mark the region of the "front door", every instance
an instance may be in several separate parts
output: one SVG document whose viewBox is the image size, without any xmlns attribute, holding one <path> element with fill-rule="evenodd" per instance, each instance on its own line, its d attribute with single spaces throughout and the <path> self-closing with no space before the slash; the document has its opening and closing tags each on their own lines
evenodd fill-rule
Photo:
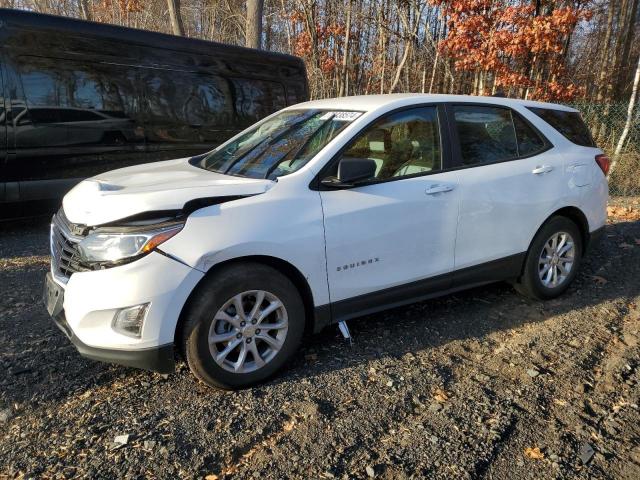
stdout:
<svg viewBox="0 0 640 480">
<path fill-rule="evenodd" d="M 448 146 L 441 133 L 442 114 L 435 105 L 399 111 L 382 117 L 356 136 L 328 170 L 329 176 L 343 158 L 366 158 L 376 162 L 375 176 L 361 185 L 347 189 L 321 191 L 325 227 L 328 280 L 334 318 L 341 319 L 366 311 L 374 311 L 378 305 L 387 305 L 417 298 L 433 289 L 446 289 L 450 283 L 448 274 L 453 269 L 455 237 L 458 213 L 459 192 L 456 172 L 443 172 L 448 158 Z"/>
</svg>

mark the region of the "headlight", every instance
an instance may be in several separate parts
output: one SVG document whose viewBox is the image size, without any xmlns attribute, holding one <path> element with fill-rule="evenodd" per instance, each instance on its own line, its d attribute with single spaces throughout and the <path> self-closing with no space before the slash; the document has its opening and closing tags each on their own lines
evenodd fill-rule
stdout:
<svg viewBox="0 0 640 480">
<path fill-rule="evenodd" d="M 149 229 L 145 228 L 138 231 L 132 230 L 133 227 L 127 227 L 120 231 L 112 231 L 116 229 L 111 227 L 108 231 L 99 229 L 91 233 L 78 244 L 78 251 L 83 262 L 90 263 L 97 263 L 104 262 L 111 263 L 134 258 L 149 252 L 178 233 L 183 227 L 185 223 L 176 223 L 165 226 Z"/>
</svg>

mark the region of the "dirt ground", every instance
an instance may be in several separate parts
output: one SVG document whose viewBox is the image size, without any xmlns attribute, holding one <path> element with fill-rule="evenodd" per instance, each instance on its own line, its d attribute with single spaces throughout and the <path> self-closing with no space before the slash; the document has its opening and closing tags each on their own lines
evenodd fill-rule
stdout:
<svg viewBox="0 0 640 480">
<path fill-rule="evenodd" d="M 213 390 L 197 383 L 182 364 L 174 375 L 166 376 L 83 360 L 48 318 L 40 299 L 43 276 L 48 267 L 48 220 L 40 219 L 0 225 L 0 478 L 306 478 L 492 478 L 497 479 L 554 478 L 640 479 L 640 332 L 640 221 L 632 214 L 640 205 L 637 199 L 620 202 L 602 244 L 590 254 L 572 288 L 560 299 L 542 303 L 520 298 L 508 284 L 496 284 L 350 321 L 354 342 L 350 347 L 333 327 L 305 340 L 303 348 L 286 370 L 266 385 L 234 393 Z"/>
</svg>

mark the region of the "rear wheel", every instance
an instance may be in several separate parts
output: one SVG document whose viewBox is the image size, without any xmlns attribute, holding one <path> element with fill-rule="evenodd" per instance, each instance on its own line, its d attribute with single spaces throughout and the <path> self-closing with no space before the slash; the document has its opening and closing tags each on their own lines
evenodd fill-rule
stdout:
<svg viewBox="0 0 640 480">
<path fill-rule="evenodd" d="M 527 254 L 523 275 L 515 287 L 519 292 L 531 298 L 538 299 L 549 299 L 557 297 L 567 289 L 575 277 L 581 261 L 583 248 L 580 232 L 575 223 L 565 217 L 553 217 L 538 231 Z"/>
<path fill-rule="evenodd" d="M 260 264 L 242 264 L 227 267 L 206 279 L 188 308 L 183 334 L 183 349 L 188 365 L 196 377 L 209 385 L 230 389 L 246 387 L 263 381 L 275 373 L 297 350 L 303 334 L 305 313 L 303 303 L 296 288 L 288 278 L 273 268 Z"/>
</svg>

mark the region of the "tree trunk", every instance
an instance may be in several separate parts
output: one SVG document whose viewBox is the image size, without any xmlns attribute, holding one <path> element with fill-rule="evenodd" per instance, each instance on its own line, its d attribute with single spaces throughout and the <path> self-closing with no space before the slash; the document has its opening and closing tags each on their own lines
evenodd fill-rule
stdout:
<svg viewBox="0 0 640 480">
<path fill-rule="evenodd" d="M 181 15 L 180 8 L 180 0 L 167 0 L 169 15 L 173 33 L 175 35 L 184 36 L 184 28 Z"/>
<path fill-rule="evenodd" d="M 281 0 L 282 16 L 283 19 L 285 19 L 286 29 L 287 41 L 288 49 L 288 53 L 292 54 L 293 53 L 292 44 L 292 32 L 291 23 L 289 19 L 287 19 L 286 15 L 286 11 L 285 4 L 284 0 Z"/>
<path fill-rule="evenodd" d="M 381 62 L 381 69 L 379 91 L 380 94 L 383 94 L 385 89 L 385 80 L 386 70 L 387 54 L 386 49 L 387 45 L 385 35 L 386 35 L 386 31 L 383 27 L 384 14 L 385 10 L 381 8 L 379 12 L 378 19 L 378 24 L 379 46 Z"/>
<path fill-rule="evenodd" d="M 347 67 L 348 61 L 350 36 L 351 26 L 352 6 L 353 0 L 348 0 L 348 6 L 346 22 L 345 42 L 344 47 L 344 55 L 343 55 L 338 97 L 341 97 L 348 94 L 349 85 L 348 84 L 348 71 Z"/>
<path fill-rule="evenodd" d="M 639 3 L 639 0 L 633 0 L 631 8 L 631 12 L 628 17 L 628 21 L 623 30 L 624 30 L 622 37 L 624 41 L 620 60 L 622 68 L 618 75 L 617 83 L 613 96 L 616 100 L 620 98 L 628 84 L 626 79 L 629 79 L 630 59 L 630 51 L 633 39 L 635 35 L 635 25 Z"/>
<path fill-rule="evenodd" d="M 395 75 L 393 79 L 392 83 L 389 89 L 388 93 L 392 93 L 398 84 L 405 64 L 410 52 L 412 43 L 408 41 L 405 44 L 403 55 L 400 61 L 397 66 Z"/>
<path fill-rule="evenodd" d="M 398 84 L 405 65 L 415 41 L 419 26 L 419 19 L 424 5 L 418 7 L 419 2 L 416 1 L 415 10 L 412 10 L 412 4 L 408 2 L 407 7 L 406 18 L 399 14 L 399 19 L 402 23 L 405 31 L 404 48 L 403 54 L 396 68 L 396 72 L 393 80 L 388 92 L 392 93 Z M 412 17 L 412 12 L 415 16 L 415 21 Z"/>
<path fill-rule="evenodd" d="M 247 0 L 246 4 L 247 12 L 246 16 L 245 39 L 245 45 L 250 48 L 259 49 L 261 48 L 262 31 L 262 21 L 264 4 L 264 0 Z"/>
<path fill-rule="evenodd" d="M 604 43 L 602 47 L 602 58 L 600 66 L 600 70 L 598 80 L 598 90 L 596 100 L 598 102 L 602 102 L 605 94 L 607 82 L 606 81 L 607 74 L 610 74 L 609 69 L 609 50 L 613 27 L 613 21 L 615 14 L 615 10 L 616 2 L 611 1 L 609 5 L 606 29 L 605 34 Z"/>
<path fill-rule="evenodd" d="M 89 0 L 81 0 L 80 3 L 81 13 L 83 18 L 88 21 L 93 21 L 91 8 L 89 4 Z"/>
<path fill-rule="evenodd" d="M 638 94 L 638 90 L 640 82 L 640 57 L 635 72 L 635 76 L 630 99 L 629 101 L 625 126 L 618 141 L 616 148 L 614 152 L 613 159 L 609 172 L 607 176 L 609 178 L 614 171 L 623 147 L 632 125 L 633 119 L 633 115 L 635 104 Z"/>
</svg>

